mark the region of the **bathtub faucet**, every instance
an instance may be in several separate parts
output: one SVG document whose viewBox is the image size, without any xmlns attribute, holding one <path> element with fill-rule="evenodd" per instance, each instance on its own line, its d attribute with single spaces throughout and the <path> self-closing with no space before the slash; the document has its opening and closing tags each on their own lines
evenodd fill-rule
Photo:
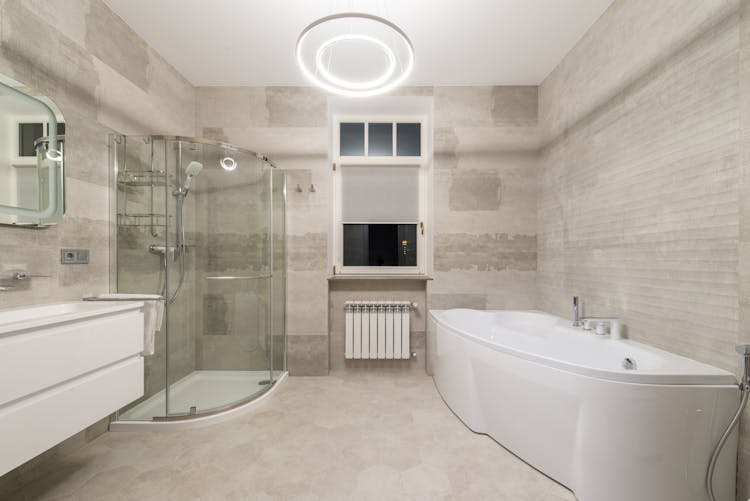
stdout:
<svg viewBox="0 0 750 501">
<path fill-rule="evenodd" d="M 573 327 L 577 327 L 581 325 L 581 323 L 579 319 L 579 300 L 578 296 L 573 296 Z"/>
<path fill-rule="evenodd" d="M 620 319 L 612 317 L 585 317 L 580 320 L 579 324 L 582 323 L 584 330 L 592 330 L 592 324 L 596 334 L 601 335 L 606 334 L 605 326 L 609 324 L 609 332 L 612 339 L 621 339 Z"/>
</svg>

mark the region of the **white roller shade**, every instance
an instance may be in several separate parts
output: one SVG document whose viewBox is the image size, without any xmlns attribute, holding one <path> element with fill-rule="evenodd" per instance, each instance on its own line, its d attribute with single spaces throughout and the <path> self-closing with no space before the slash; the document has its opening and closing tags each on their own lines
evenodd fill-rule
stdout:
<svg viewBox="0 0 750 501">
<path fill-rule="evenodd" d="M 341 176 L 342 182 L 342 222 L 383 222 L 387 223 L 406 222 L 417 222 L 419 218 L 419 168 L 415 166 L 360 166 L 354 167 L 342 166 Z"/>
</svg>

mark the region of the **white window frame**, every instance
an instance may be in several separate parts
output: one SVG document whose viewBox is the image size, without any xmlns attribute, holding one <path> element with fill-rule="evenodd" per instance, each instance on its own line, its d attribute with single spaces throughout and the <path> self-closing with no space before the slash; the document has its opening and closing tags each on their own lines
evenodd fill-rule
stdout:
<svg viewBox="0 0 750 501">
<path fill-rule="evenodd" d="M 332 146 L 333 175 L 332 180 L 333 254 L 333 275 L 379 275 L 402 276 L 422 276 L 426 274 L 428 250 L 427 226 L 428 202 L 428 181 L 430 156 L 428 152 L 428 117 L 424 115 L 335 115 L 333 119 Z M 418 221 L 391 222 L 387 224 L 417 224 L 417 266 L 410 267 L 402 266 L 343 266 L 343 225 L 361 223 L 354 221 L 342 221 L 342 167 L 374 166 L 401 166 L 418 168 Z M 369 138 L 369 123 L 393 123 L 393 156 L 368 156 Z M 340 156 L 340 123 L 364 123 L 364 156 Z M 420 123 L 420 156 L 396 156 L 396 128 L 398 123 Z M 375 221 L 366 224 L 377 224 Z"/>
<path fill-rule="evenodd" d="M 10 161 L 11 165 L 21 167 L 37 167 L 37 159 L 36 155 L 27 157 L 21 157 L 19 149 L 19 128 L 20 124 L 29 123 L 34 123 L 41 124 L 43 129 L 42 137 L 46 137 L 49 126 L 48 118 L 46 116 L 28 115 L 16 115 L 12 117 L 10 134 L 11 132 L 11 156 Z"/>
</svg>

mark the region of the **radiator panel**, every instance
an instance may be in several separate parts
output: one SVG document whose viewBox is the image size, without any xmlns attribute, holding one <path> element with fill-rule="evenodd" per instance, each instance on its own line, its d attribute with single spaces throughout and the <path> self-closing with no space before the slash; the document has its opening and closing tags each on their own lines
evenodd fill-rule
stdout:
<svg viewBox="0 0 750 501">
<path fill-rule="evenodd" d="M 411 355 L 410 348 L 410 313 L 412 306 L 411 302 L 401 301 L 348 301 L 344 304 L 346 309 L 345 322 L 345 359 L 409 359 Z"/>
</svg>

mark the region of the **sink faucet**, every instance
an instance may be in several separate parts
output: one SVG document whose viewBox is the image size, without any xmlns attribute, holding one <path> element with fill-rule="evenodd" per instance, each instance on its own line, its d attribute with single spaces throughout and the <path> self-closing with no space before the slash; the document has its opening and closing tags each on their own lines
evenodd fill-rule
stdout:
<svg viewBox="0 0 750 501">
<path fill-rule="evenodd" d="M 581 325 L 581 323 L 579 317 L 579 300 L 578 296 L 573 296 L 573 321 L 572 326 L 577 327 Z"/>
</svg>

